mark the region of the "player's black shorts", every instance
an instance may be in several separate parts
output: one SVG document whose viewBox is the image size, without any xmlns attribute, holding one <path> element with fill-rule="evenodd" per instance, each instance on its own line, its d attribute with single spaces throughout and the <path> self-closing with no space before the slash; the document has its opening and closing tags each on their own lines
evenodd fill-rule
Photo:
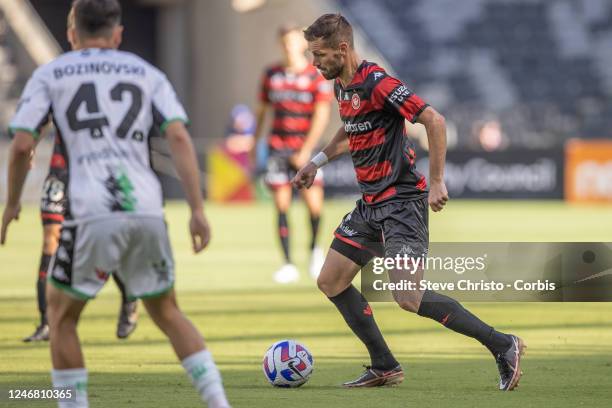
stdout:
<svg viewBox="0 0 612 408">
<path fill-rule="evenodd" d="M 297 169 L 290 163 L 290 157 L 296 152 L 292 151 L 282 151 L 270 150 L 266 168 L 265 179 L 266 184 L 272 189 L 288 185 L 299 169 Z M 323 179 L 323 173 L 321 169 L 319 169 L 315 178 L 314 184 L 322 185 Z"/>
<path fill-rule="evenodd" d="M 41 217 L 43 225 L 60 224 L 64 221 L 67 203 L 66 193 L 67 177 L 67 170 L 52 171 L 47 175 L 43 187 L 41 201 Z"/>
<path fill-rule="evenodd" d="M 366 205 L 361 199 L 357 201 L 355 209 L 346 215 L 334 233 L 335 237 L 331 247 L 357 264 L 363 266 L 367 264 L 374 256 L 394 257 L 399 254 L 405 254 L 417 257 L 427 254 L 429 240 L 428 227 L 428 204 L 427 197 L 414 200 L 394 200 L 374 206 Z"/>
</svg>

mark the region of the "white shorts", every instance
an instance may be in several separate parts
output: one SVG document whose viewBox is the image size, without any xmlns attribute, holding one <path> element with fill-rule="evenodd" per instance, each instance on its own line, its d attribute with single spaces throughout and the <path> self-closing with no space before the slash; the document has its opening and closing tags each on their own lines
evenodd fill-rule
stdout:
<svg viewBox="0 0 612 408">
<path fill-rule="evenodd" d="M 58 250 L 54 256 L 50 268 L 49 281 L 57 287 L 80 299 L 86 300 L 95 297 L 113 273 L 118 274 L 125 286 L 128 298 L 133 299 L 159 296 L 172 288 L 174 283 L 174 263 L 164 218 L 133 215 L 118 215 L 88 221 L 72 223 L 66 222 L 62 228 Z"/>
</svg>

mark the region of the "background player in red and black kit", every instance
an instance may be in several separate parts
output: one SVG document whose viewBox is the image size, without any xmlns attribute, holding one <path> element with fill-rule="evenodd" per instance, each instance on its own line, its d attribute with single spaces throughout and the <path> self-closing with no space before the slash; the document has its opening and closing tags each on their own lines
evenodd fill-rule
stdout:
<svg viewBox="0 0 612 408">
<path fill-rule="evenodd" d="M 399 254 L 426 254 L 428 247 L 428 203 L 435 212 L 442 210 L 448 198 L 443 176 L 446 147 L 445 118 L 376 64 L 359 59 L 353 47 L 352 27 L 342 15 L 327 14 L 319 18 L 304 32 L 314 59 L 314 64 L 327 79 L 335 79 L 335 93 L 344 125 L 325 148 L 298 172 L 292 183 L 299 188 L 310 187 L 320 166 L 349 150 L 363 195 L 353 211 L 345 216 L 337 230 L 317 283 L 319 287 L 336 306 L 348 325 L 366 346 L 371 358 L 371 364 L 356 380 L 345 383 L 345 387 L 366 387 L 401 383 L 404 377 L 403 370 L 390 351 L 377 326 L 368 302 L 351 283 L 360 268 L 370 261 L 377 249 L 384 249 L 384 257 L 394 257 Z M 517 386 L 521 375 L 520 358 L 524 344 L 518 337 L 498 332 L 480 320 L 451 298 L 429 290 L 419 291 L 393 292 L 395 300 L 405 310 L 436 320 L 448 328 L 476 339 L 488 348 L 496 360 L 500 374 L 500 390 L 511 390 Z M 430 158 L 430 184 L 428 193 L 426 179 L 415 170 L 415 154 L 405 134 L 404 120 L 422 123 L 427 130 Z M 391 281 L 407 278 L 417 279 L 423 272 L 407 276 L 399 271 L 389 270 Z"/>
<path fill-rule="evenodd" d="M 58 136 L 56 136 L 48 174 L 44 182 L 41 200 L 41 218 L 43 226 L 43 246 L 37 282 L 37 300 L 40 317 L 40 323 L 31 335 L 23 339 L 24 342 L 45 341 L 49 339 L 49 330 L 46 312 L 46 296 L 45 292 L 48 268 L 52 257 L 58 248 L 62 223 L 67 209 L 66 187 L 68 176 L 67 162 Z M 137 301 L 128 301 L 124 285 L 114 273 L 113 278 L 121 292 L 122 300 L 116 334 L 118 338 L 126 338 L 135 330 L 137 323 Z"/>
<path fill-rule="evenodd" d="M 290 256 L 289 233 L 287 214 L 292 198 L 292 188 L 290 182 L 296 171 L 310 159 L 311 155 L 328 123 L 332 94 L 330 85 L 317 71 L 308 60 L 305 55 L 307 44 L 298 26 L 291 24 L 279 28 L 279 36 L 283 51 L 284 61 L 266 69 L 261 85 L 260 102 L 257 117 L 256 141 L 261 136 L 265 117 L 270 107 L 273 111 L 273 120 L 268 141 L 269 152 L 265 180 L 272 192 L 278 215 L 278 232 L 286 263 L 273 276 L 278 283 L 289 283 L 297 280 L 299 276 L 297 269 L 293 264 Z M 316 243 L 323 197 L 322 174 L 319 174 L 312 188 L 301 192 L 309 212 L 312 236 L 310 248 L 311 252 L 310 273 L 313 278 L 317 277 L 323 263 L 323 253 Z"/>
</svg>

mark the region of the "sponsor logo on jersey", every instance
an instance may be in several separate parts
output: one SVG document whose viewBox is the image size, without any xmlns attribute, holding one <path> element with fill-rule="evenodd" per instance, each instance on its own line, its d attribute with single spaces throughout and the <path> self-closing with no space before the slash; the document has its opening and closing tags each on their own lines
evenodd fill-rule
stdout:
<svg viewBox="0 0 612 408">
<path fill-rule="evenodd" d="M 373 127 L 370 121 L 364 121 L 366 122 L 353 123 L 349 122 L 345 122 L 345 124 L 344 129 L 346 133 L 353 133 L 360 132 L 369 131 L 373 129 Z"/>
<path fill-rule="evenodd" d="M 298 102 L 307 104 L 313 102 L 313 96 L 311 92 L 304 91 L 288 90 L 276 90 L 270 92 L 269 97 L 272 102 L 281 102 L 287 100 L 292 100 Z"/>
<path fill-rule="evenodd" d="M 356 93 L 354 93 L 351 98 L 351 102 L 352 108 L 355 110 L 359 110 L 361 101 L 359 95 Z"/>
<path fill-rule="evenodd" d="M 389 96 L 388 98 L 391 103 L 400 105 L 404 103 L 412 94 L 404 85 L 400 85 L 402 86 L 397 87 Z"/>
<path fill-rule="evenodd" d="M 123 159 L 130 160 L 130 152 L 126 150 L 115 150 L 112 148 L 108 147 L 98 151 L 94 151 L 77 157 L 76 160 L 79 165 L 82 165 L 85 161 L 87 165 L 97 161 L 115 159 Z"/>
<path fill-rule="evenodd" d="M 108 204 L 110 211 L 117 212 L 133 212 L 136 208 L 136 197 L 133 196 L 134 187 L 126 172 L 122 169 L 114 170 L 111 167 L 107 166 L 107 170 L 109 171 L 109 176 L 103 181 L 107 191 L 111 196 L 110 200 L 108 200 Z"/>
<path fill-rule="evenodd" d="M 385 75 L 381 72 L 375 72 L 373 75 L 374 81 L 376 81 L 381 78 L 381 77 Z"/>
</svg>

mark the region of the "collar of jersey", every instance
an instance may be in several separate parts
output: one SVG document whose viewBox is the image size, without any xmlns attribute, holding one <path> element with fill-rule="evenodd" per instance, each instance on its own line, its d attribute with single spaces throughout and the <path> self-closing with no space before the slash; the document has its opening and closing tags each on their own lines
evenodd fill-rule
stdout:
<svg viewBox="0 0 612 408">
<path fill-rule="evenodd" d="M 358 74 L 365 68 L 368 63 L 366 60 L 362 60 L 361 64 L 360 64 L 355 73 L 351 81 L 347 86 L 346 88 L 343 88 L 341 83 L 339 79 L 337 79 L 338 83 L 343 90 L 347 90 L 359 85 L 363 82 L 363 78 L 362 77 L 360 82 L 356 82 L 357 77 L 358 79 Z"/>
</svg>

